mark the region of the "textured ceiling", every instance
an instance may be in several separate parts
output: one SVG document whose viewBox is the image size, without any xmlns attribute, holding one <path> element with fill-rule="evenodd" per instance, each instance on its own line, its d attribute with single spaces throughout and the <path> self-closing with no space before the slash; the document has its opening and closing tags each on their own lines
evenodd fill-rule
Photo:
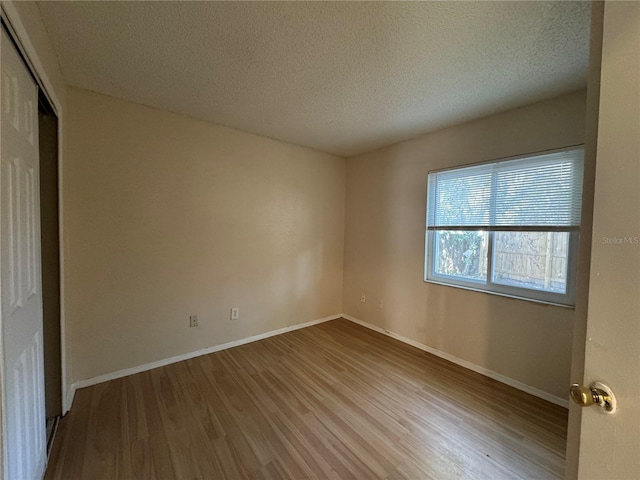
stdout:
<svg viewBox="0 0 640 480">
<path fill-rule="evenodd" d="M 588 57 L 590 4 L 586 2 L 163 2 L 48 2 L 38 3 L 67 83 L 108 95 L 180 113 L 338 155 L 351 156 L 447 126 L 576 90 L 585 86 Z"/>
</svg>

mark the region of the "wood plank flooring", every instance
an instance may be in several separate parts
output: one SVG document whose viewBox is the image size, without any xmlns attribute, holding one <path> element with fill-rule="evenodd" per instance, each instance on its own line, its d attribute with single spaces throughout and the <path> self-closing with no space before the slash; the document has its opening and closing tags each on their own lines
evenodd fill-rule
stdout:
<svg viewBox="0 0 640 480">
<path fill-rule="evenodd" d="M 61 421 L 45 479 L 308 479 L 550 479 L 563 477 L 567 416 L 566 410 L 347 321 L 340 319 L 79 390 L 70 413 Z"/>
</svg>

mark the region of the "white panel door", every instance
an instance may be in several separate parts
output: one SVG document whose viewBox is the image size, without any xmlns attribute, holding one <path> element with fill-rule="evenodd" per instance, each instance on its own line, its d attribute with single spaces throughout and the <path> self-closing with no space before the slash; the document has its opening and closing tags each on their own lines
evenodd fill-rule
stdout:
<svg viewBox="0 0 640 480">
<path fill-rule="evenodd" d="M 3 435 L 5 452 L 4 465 L 4 477 L 10 479 L 42 479 L 46 458 L 43 358 L 39 199 L 39 158 L 37 121 L 38 95 L 35 84 L 3 29 L 1 44 L 1 91 L 0 228 L 1 320 L 3 351 Z"/>
</svg>

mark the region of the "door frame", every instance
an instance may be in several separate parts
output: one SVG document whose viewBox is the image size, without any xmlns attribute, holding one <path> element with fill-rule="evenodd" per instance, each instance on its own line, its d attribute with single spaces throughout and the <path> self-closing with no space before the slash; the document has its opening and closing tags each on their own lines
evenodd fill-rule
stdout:
<svg viewBox="0 0 640 480">
<path fill-rule="evenodd" d="M 39 87 L 47 98 L 55 113 L 58 118 L 58 195 L 59 213 L 58 211 L 60 274 L 60 326 L 62 411 L 63 415 L 69 411 L 72 398 L 70 398 L 67 383 L 68 377 L 66 357 L 66 330 L 64 292 L 64 239 L 63 204 L 63 151 L 64 139 L 62 133 L 64 124 L 62 103 L 55 91 L 49 76 L 29 36 L 27 29 L 23 23 L 14 5 L 9 2 L 1 2 L 0 14 L 3 26 L 14 43 Z M 3 394 L 0 399 L 2 406 L 2 432 L 4 432 L 5 425 L 4 416 L 6 411 L 5 395 Z M 0 357 L 0 367 L 4 373 L 4 353 Z M 4 468 L 4 462 L 6 445 L 2 445 L 2 464 Z M 3 375 L 0 375 L 0 391 L 2 387 Z"/>
</svg>

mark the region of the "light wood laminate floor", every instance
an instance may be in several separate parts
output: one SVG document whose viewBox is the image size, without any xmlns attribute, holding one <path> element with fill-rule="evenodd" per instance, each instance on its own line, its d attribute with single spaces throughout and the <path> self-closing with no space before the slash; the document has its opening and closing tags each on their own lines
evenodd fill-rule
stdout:
<svg viewBox="0 0 640 480">
<path fill-rule="evenodd" d="M 79 390 L 70 413 L 61 421 L 45 479 L 241 479 L 370 478 L 409 479 L 550 479 L 563 477 L 567 416 L 566 410 L 350 322 L 340 319 Z"/>
</svg>

